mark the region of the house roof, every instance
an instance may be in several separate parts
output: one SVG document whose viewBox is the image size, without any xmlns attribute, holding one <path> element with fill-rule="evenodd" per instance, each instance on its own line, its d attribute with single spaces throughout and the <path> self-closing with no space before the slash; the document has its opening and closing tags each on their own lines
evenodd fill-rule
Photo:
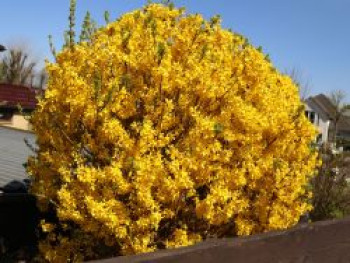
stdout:
<svg viewBox="0 0 350 263">
<path fill-rule="evenodd" d="M 34 110 L 37 103 L 36 94 L 35 90 L 31 88 L 23 86 L 18 85 L 6 84 L 0 84 L 0 108 L 10 108 L 15 109 L 20 105 L 23 109 L 28 110 Z"/>
<path fill-rule="evenodd" d="M 322 110 L 322 113 L 326 115 L 328 119 L 330 119 L 331 120 L 334 113 L 336 109 L 335 108 L 331 101 L 327 96 L 323 94 L 320 94 L 313 97 L 308 98 L 305 102 L 311 102 L 311 104 L 315 104 L 318 108 Z M 338 130 L 341 131 L 350 132 L 350 118 L 347 114 L 343 114 L 339 121 L 338 126 Z"/>
<path fill-rule="evenodd" d="M 0 187 L 3 187 L 14 181 L 21 181 L 28 178 L 26 174 L 25 169 L 23 165 L 27 160 L 28 157 L 31 153 L 30 149 L 27 147 L 24 141 L 25 137 L 31 144 L 35 144 L 35 138 L 34 134 L 30 132 L 24 131 L 15 130 L 10 128 L 0 127 Z"/>
<path fill-rule="evenodd" d="M 331 119 L 335 110 L 335 107 L 327 96 L 323 94 L 320 94 L 309 98 L 308 101 L 311 101 L 318 106 L 329 119 Z"/>
</svg>

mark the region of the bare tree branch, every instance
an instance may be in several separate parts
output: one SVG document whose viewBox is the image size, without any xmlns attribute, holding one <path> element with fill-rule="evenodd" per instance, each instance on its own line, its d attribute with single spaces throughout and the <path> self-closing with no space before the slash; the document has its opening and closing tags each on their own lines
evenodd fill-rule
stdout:
<svg viewBox="0 0 350 263">
<path fill-rule="evenodd" d="M 285 74 L 289 75 L 293 81 L 297 86 L 299 90 L 299 94 L 301 99 L 304 100 L 309 96 L 312 88 L 311 83 L 311 81 L 305 77 L 301 70 L 300 70 L 296 68 L 292 68 L 291 70 L 286 70 Z"/>
<path fill-rule="evenodd" d="M 1 62 L 1 72 L 0 77 L 1 77 L 0 81 L 6 83 L 22 85 L 31 85 L 31 79 L 34 74 L 34 69 L 36 65 L 34 61 L 29 59 L 29 54 L 21 48 L 10 48 L 3 58 Z"/>
<path fill-rule="evenodd" d="M 333 141 L 336 142 L 336 138 L 338 130 L 339 123 L 341 120 L 345 111 L 346 111 L 346 106 L 344 102 L 344 101 L 346 97 L 346 93 L 342 90 L 335 90 L 331 92 L 329 97 L 334 107 L 333 108 L 332 117 L 331 115 L 334 130 L 333 131 Z"/>
</svg>

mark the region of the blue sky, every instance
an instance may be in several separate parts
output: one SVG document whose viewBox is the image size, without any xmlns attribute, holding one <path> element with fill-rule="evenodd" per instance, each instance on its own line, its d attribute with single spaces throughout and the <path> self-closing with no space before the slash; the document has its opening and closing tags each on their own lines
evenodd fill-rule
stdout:
<svg viewBox="0 0 350 263">
<path fill-rule="evenodd" d="M 350 0 L 264 0 L 239 1 L 233 0 L 174 0 L 175 6 L 185 6 L 188 13 L 201 13 L 207 18 L 217 14 L 221 15 L 224 27 L 240 33 L 249 38 L 254 45 L 263 47 L 264 52 L 269 53 L 272 60 L 276 67 L 282 71 L 289 70 L 295 68 L 303 74 L 302 79 L 310 81 L 312 87 L 311 94 L 328 93 L 335 89 L 341 89 L 347 92 L 347 100 L 350 102 Z M 38 60 L 42 61 L 46 58 L 51 59 L 47 35 L 52 35 L 57 48 L 61 47 L 63 31 L 67 28 L 68 19 L 69 0 L 1 0 L 0 7 L 0 43 L 6 45 L 16 44 L 27 45 Z M 147 0 L 77 0 L 77 24 L 80 25 L 87 10 L 91 12 L 93 17 L 101 24 L 103 24 L 103 14 L 105 10 L 109 11 L 113 20 L 126 12 L 144 5 Z"/>
</svg>

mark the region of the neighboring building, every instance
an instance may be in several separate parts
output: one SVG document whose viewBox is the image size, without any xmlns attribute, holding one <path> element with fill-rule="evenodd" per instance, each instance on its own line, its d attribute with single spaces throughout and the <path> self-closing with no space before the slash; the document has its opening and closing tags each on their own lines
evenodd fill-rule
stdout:
<svg viewBox="0 0 350 263">
<path fill-rule="evenodd" d="M 30 144 L 35 144 L 35 137 L 33 133 L 28 131 L 22 131 L 6 127 L 0 127 L 0 193 L 2 188 L 16 181 L 21 182 L 29 177 L 26 174 L 25 169 L 23 165 L 26 162 L 28 157 L 31 153 L 31 151 L 24 141 L 25 138 Z"/>
<path fill-rule="evenodd" d="M 331 141 L 334 136 L 335 129 L 334 124 L 333 115 L 334 117 L 335 107 L 327 96 L 323 94 L 318 95 L 313 97 L 308 98 L 305 102 L 306 106 L 305 113 L 308 118 L 319 130 L 319 135 L 317 139 L 317 142 L 323 143 Z M 340 139 L 350 140 L 350 112 L 345 112 L 338 121 L 338 125 L 336 137 Z"/>
<path fill-rule="evenodd" d="M 37 103 L 36 95 L 35 89 L 30 88 L 22 86 L 15 85 L 9 84 L 0 84 L 0 126 L 5 126 L 23 130 L 30 130 L 30 126 L 29 122 L 25 118 L 19 111 L 19 106 L 21 107 L 24 114 L 29 114 L 34 110 Z"/>
<path fill-rule="evenodd" d="M 338 134 L 339 137 L 347 140 L 350 141 L 350 110 L 348 109 L 343 113 L 343 117 L 340 123 L 340 126 Z"/>
</svg>

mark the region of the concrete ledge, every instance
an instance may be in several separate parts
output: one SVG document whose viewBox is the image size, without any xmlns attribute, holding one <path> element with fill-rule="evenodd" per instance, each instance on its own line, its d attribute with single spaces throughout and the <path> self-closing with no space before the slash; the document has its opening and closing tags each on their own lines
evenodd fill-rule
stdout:
<svg viewBox="0 0 350 263">
<path fill-rule="evenodd" d="M 5 124 L 1 124 L 0 122 L 0 128 L 2 128 L 10 130 L 22 132 L 30 134 L 34 134 L 35 133 L 31 130 L 18 128 L 17 127 L 9 126 Z"/>
<path fill-rule="evenodd" d="M 193 246 L 183 248 L 167 250 L 161 250 L 153 253 L 149 253 L 132 256 L 119 257 L 105 260 L 93 261 L 96 263 L 121 263 L 138 262 L 173 263 L 177 262 L 206 263 L 214 262 L 231 263 L 272 263 L 276 262 L 281 263 L 350 263 L 350 217 L 342 220 L 336 220 L 324 221 L 311 224 L 303 224 L 286 231 L 274 232 L 239 238 L 232 238 L 216 240 L 209 240 Z"/>
</svg>

